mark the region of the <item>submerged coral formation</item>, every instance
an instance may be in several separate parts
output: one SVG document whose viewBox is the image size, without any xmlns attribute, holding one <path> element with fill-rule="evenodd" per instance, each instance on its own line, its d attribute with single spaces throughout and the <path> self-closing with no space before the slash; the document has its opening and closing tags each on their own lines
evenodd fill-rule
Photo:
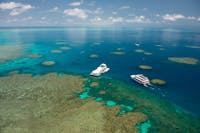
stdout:
<svg viewBox="0 0 200 133">
<path fill-rule="evenodd" d="M 185 47 L 189 48 L 200 49 L 200 46 L 192 45 L 186 45 Z"/>
<path fill-rule="evenodd" d="M 116 102 L 110 100 L 106 102 L 106 106 L 115 106 L 116 104 Z"/>
<path fill-rule="evenodd" d="M 123 52 L 116 51 L 114 52 L 110 52 L 110 54 L 119 55 L 123 55 L 127 53 Z"/>
<path fill-rule="evenodd" d="M 148 133 L 148 131 L 151 126 L 151 124 L 149 120 L 145 122 L 140 124 L 141 125 L 137 125 L 136 128 L 138 128 L 140 132 L 141 133 Z"/>
<path fill-rule="evenodd" d="M 147 116 L 142 113 L 138 112 L 129 112 L 123 115 L 118 115 L 121 108 L 120 106 L 115 106 L 114 101 L 108 101 L 108 104 L 113 106 L 111 107 L 107 107 L 100 102 L 96 102 L 91 99 L 86 99 L 82 100 L 77 97 L 76 98 L 76 94 L 81 92 L 84 86 L 85 79 L 79 76 L 65 75 L 59 77 L 56 72 L 42 76 L 33 78 L 30 74 L 19 74 L 0 78 L 0 98 L 0 130 L 2 133 L 11 132 L 48 132 L 50 131 L 55 133 L 62 132 L 67 132 L 80 133 L 85 132 L 89 133 L 100 132 L 108 133 L 113 132 L 137 132 L 138 129 L 133 127 L 147 120 Z"/>
<path fill-rule="evenodd" d="M 8 75 L 12 75 L 17 74 L 20 72 L 17 70 L 13 71 L 12 71 L 8 73 Z"/>
<path fill-rule="evenodd" d="M 97 58 L 100 57 L 96 54 L 92 54 L 91 53 L 90 58 Z"/>
<path fill-rule="evenodd" d="M 160 48 L 161 51 L 164 51 L 166 49 L 164 48 Z"/>
<path fill-rule="evenodd" d="M 28 46 L 24 45 L 20 45 L 16 44 L 17 45 L 0 45 L 0 63 L 4 63 L 5 61 L 18 58 L 24 56 L 26 52 L 26 47 Z"/>
<path fill-rule="evenodd" d="M 72 48 L 70 47 L 64 46 L 59 48 L 62 50 L 70 50 Z"/>
<path fill-rule="evenodd" d="M 51 50 L 51 53 L 62 53 L 62 51 L 60 50 Z"/>
<path fill-rule="evenodd" d="M 144 52 L 145 55 L 152 55 L 152 53 L 148 52 Z"/>
<path fill-rule="evenodd" d="M 98 92 L 100 93 L 99 94 L 103 95 L 106 94 L 106 91 L 102 90 Z"/>
<path fill-rule="evenodd" d="M 27 57 L 32 58 L 41 58 L 43 56 L 39 54 L 28 54 Z"/>
<path fill-rule="evenodd" d="M 51 66 L 55 64 L 55 61 L 45 61 L 41 63 L 43 64 L 41 65 L 47 66 Z"/>
<path fill-rule="evenodd" d="M 139 65 L 139 68 L 143 70 L 151 70 L 153 68 L 151 66 L 145 65 Z"/>
<path fill-rule="evenodd" d="M 92 44 L 96 45 L 100 45 L 102 43 L 100 42 L 95 42 Z"/>
<path fill-rule="evenodd" d="M 65 41 L 60 41 L 55 43 L 58 45 L 68 44 L 67 43 L 66 41 Z"/>
<path fill-rule="evenodd" d="M 119 51 L 124 50 L 124 48 L 118 48 L 115 50 Z"/>
<path fill-rule="evenodd" d="M 99 83 L 97 82 L 92 82 L 90 85 L 90 87 L 98 87 L 99 85 Z"/>
<path fill-rule="evenodd" d="M 178 63 L 189 64 L 194 65 L 198 63 L 198 59 L 193 58 L 189 57 L 169 57 L 168 60 L 174 62 Z"/>
<path fill-rule="evenodd" d="M 141 49 L 136 49 L 135 52 L 140 53 L 144 53 L 145 51 Z"/>
<path fill-rule="evenodd" d="M 115 108 L 120 108 L 120 112 L 116 112 L 116 116 L 120 115 L 121 116 L 136 113 L 139 118 L 143 120 L 138 124 L 133 124 L 133 123 L 138 121 L 138 118 L 134 118 L 130 120 L 127 124 L 132 123 L 132 127 L 134 126 L 134 130 L 129 130 L 125 132 L 137 132 L 136 128 L 141 132 L 189 132 L 198 133 L 200 126 L 200 120 L 192 115 L 186 112 L 182 109 L 179 111 L 177 111 L 177 107 L 167 101 L 156 96 L 155 95 L 144 90 L 131 85 L 126 84 L 122 82 L 111 79 L 99 78 L 100 79 L 92 78 L 89 82 L 99 82 L 99 87 L 91 88 L 89 92 L 90 97 L 100 98 L 100 102 L 104 102 L 108 106 L 112 106 L 109 108 L 117 107 Z M 122 103 L 126 105 L 131 110 L 124 111 L 122 106 L 121 108 Z M 99 95 L 100 90 L 106 93 L 103 95 Z M 118 124 L 116 120 L 118 117 L 113 121 L 117 123 L 120 128 L 122 125 Z M 145 113 L 145 117 L 141 117 L 144 115 Z M 131 126 L 130 124 L 126 126 Z"/>
<path fill-rule="evenodd" d="M 166 81 L 159 79 L 152 79 L 151 82 L 152 84 L 159 85 L 165 85 L 166 83 Z"/>
<path fill-rule="evenodd" d="M 148 52 L 142 49 L 136 49 L 135 52 L 139 53 L 143 53 L 145 55 L 152 55 L 152 53 L 150 52 Z"/>
</svg>

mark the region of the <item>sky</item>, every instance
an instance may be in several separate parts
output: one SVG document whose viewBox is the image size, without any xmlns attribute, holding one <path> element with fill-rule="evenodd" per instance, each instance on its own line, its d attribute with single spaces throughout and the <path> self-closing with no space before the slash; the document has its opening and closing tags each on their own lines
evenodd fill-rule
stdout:
<svg viewBox="0 0 200 133">
<path fill-rule="evenodd" d="M 154 27 L 200 27 L 200 0 L 10 0 L 0 0 L 0 27 L 17 26 L 98 26 L 129 26 Z"/>
</svg>

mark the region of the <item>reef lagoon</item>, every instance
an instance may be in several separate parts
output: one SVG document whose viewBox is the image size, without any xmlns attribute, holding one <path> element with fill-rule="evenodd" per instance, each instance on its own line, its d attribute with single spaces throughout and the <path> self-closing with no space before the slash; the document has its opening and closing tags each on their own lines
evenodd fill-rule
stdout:
<svg viewBox="0 0 200 133">
<path fill-rule="evenodd" d="M 115 132 L 137 132 L 141 133 L 154 132 L 167 132 L 174 133 L 185 132 L 198 133 L 200 128 L 200 106 L 199 102 L 200 98 L 198 79 L 198 75 L 200 75 L 200 68 L 199 64 L 200 54 L 199 44 L 200 40 L 200 33 L 192 31 L 174 30 L 131 29 L 121 28 L 114 29 L 92 28 L 2 28 L 0 31 L 0 132 L 4 133 L 9 132 L 23 133 L 34 132 L 40 133 L 49 132 L 71 132 L 75 133 L 82 132 L 92 133 L 97 132 L 102 132 L 106 133 Z M 142 73 L 150 79 L 161 79 L 167 84 L 161 85 L 153 85 L 149 87 L 143 87 L 130 79 L 130 74 L 137 74 Z M 106 63 L 111 69 L 109 72 L 99 77 L 92 77 L 88 74 L 101 63 Z M 149 70 L 144 70 L 137 67 L 142 64 L 147 64 L 154 69 Z M 186 61 L 196 61 L 191 63 Z"/>
</svg>

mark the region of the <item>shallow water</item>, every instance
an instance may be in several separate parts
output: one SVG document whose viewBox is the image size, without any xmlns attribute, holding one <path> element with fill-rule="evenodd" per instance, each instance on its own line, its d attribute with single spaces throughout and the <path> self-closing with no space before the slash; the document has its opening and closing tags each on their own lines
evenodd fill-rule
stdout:
<svg viewBox="0 0 200 133">
<path fill-rule="evenodd" d="M 190 65 L 174 63 L 167 60 L 168 57 L 190 57 L 200 59 L 200 49 L 193 49 L 184 46 L 193 45 L 198 46 L 200 41 L 199 34 L 198 32 L 160 30 L 110 29 L 104 29 L 68 28 L 64 29 L 54 28 L 45 28 L 41 29 L 34 28 L 30 29 L 0 29 L 0 47 L 7 44 L 10 47 L 18 45 L 23 45 L 22 53 L 16 57 L 9 57 L 6 61 L 0 62 L 0 75 L 3 76 L 12 71 L 18 71 L 21 73 L 31 73 L 37 76 L 51 72 L 68 73 L 88 75 L 89 72 L 97 67 L 102 62 L 106 63 L 111 69 L 105 76 L 123 81 L 134 86 L 136 86 L 158 95 L 167 99 L 189 111 L 198 115 L 200 111 L 199 98 L 200 97 L 198 81 L 198 75 L 200 75 L 200 68 L 199 63 L 196 65 Z M 130 80 L 129 74 L 142 73 L 151 79 L 158 78 L 165 80 L 168 83 L 164 86 L 156 86 L 152 88 L 144 88 Z M 152 66 L 153 70 L 141 70 L 137 67 L 142 64 L 143 65 L 148 65 Z M 55 61 L 55 64 L 51 66 L 43 66 L 42 63 L 47 60 Z M 39 54 L 43 56 L 39 58 L 31 58 L 26 56 L 30 54 Z M 143 53 L 138 53 L 134 51 L 140 49 L 153 54 L 151 55 L 146 55 Z M 61 53 L 52 53 L 51 50 L 61 50 Z M 90 55 L 98 55 L 97 58 L 91 58 Z M 62 47 L 69 47 L 69 49 L 62 49 Z M 135 43 L 139 43 L 140 45 L 136 47 Z M 117 54 L 112 54 L 112 52 L 119 53 Z"/>
</svg>

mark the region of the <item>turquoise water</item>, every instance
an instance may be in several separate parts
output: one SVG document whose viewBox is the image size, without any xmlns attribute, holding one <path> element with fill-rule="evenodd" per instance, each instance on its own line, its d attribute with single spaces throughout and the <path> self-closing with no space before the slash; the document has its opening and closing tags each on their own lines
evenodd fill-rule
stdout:
<svg viewBox="0 0 200 133">
<path fill-rule="evenodd" d="M 106 77 L 120 80 L 132 85 L 148 91 L 169 100 L 178 105 L 198 115 L 200 111 L 199 98 L 200 97 L 198 79 L 198 75 L 200 75 L 200 68 L 199 64 L 195 65 L 189 65 L 173 63 L 168 61 L 167 58 L 172 56 L 185 57 L 190 57 L 200 59 L 200 49 L 193 49 L 184 46 L 191 45 L 199 46 L 200 38 L 200 33 L 198 32 L 159 30 L 111 29 L 88 29 L 86 28 L 68 29 L 49 28 L 39 29 L 0 29 L 0 46 L 7 45 L 15 46 L 16 44 L 23 45 L 23 49 L 19 52 L 23 54 L 14 58 L 10 58 L 2 63 L 0 63 L 0 75 L 3 76 L 12 71 L 18 71 L 21 73 L 32 73 L 36 77 L 49 72 L 57 72 L 60 77 L 65 73 L 80 74 L 87 75 L 101 63 L 105 63 L 112 69 L 104 75 Z M 142 73 L 150 78 L 159 78 L 164 80 L 168 83 L 164 86 L 155 86 L 153 88 L 145 88 L 132 81 L 128 75 L 136 73 Z M 153 70 L 140 70 L 137 66 L 143 64 L 153 66 Z M 44 66 L 40 63 L 47 60 L 55 61 L 55 65 L 51 66 Z M 135 52 L 136 49 L 142 49 L 153 54 L 151 55 L 147 55 Z M 40 58 L 31 58 L 26 56 L 29 54 L 39 54 L 43 56 Z M 85 92 L 80 95 L 81 98 L 87 98 L 91 95 L 87 92 Z M 50 52 L 53 50 L 60 50 L 63 52 L 57 54 Z M 117 51 L 118 52 L 125 52 L 121 55 L 110 54 Z M 66 50 L 61 50 L 61 47 L 69 47 L 72 49 Z M 89 58 L 93 54 L 98 55 L 98 58 Z M 108 106 L 116 105 L 111 102 L 108 102 Z M 128 109 L 124 109 L 121 113 L 125 113 Z M 134 44 L 139 42 L 140 46 Z M 113 99 L 103 99 L 108 101 Z M 102 99 L 95 99 L 98 101 Z"/>
<path fill-rule="evenodd" d="M 141 124 L 136 126 L 137 129 L 139 129 L 140 133 L 148 133 L 148 130 L 151 126 L 151 124 L 149 120 Z"/>
</svg>

